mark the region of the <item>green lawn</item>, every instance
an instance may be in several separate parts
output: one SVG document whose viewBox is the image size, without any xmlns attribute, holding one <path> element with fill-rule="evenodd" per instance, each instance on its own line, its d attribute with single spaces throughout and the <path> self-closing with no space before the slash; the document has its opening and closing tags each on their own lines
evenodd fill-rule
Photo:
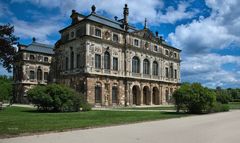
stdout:
<svg viewBox="0 0 240 143">
<path fill-rule="evenodd" d="M 229 102 L 229 104 L 228 104 L 231 110 L 232 109 L 240 109 L 240 102 Z"/>
<path fill-rule="evenodd" d="M 84 128 L 104 126 L 121 124 L 137 122 L 165 119 L 187 116 L 189 114 L 179 113 L 156 112 L 130 111 L 131 112 L 125 111 L 96 111 L 82 112 L 60 113 L 40 113 L 35 111 L 34 109 L 18 107 L 9 107 L 0 112 L 0 137 L 15 136 L 24 133 L 31 133 L 51 131 L 61 131 L 69 129 L 80 128 Z"/>
<path fill-rule="evenodd" d="M 141 110 L 176 110 L 174 106 L 161 106 L 157 107 L 131 107 L 117 108 L 115 109 L 126 109 Z"/>
</svg>

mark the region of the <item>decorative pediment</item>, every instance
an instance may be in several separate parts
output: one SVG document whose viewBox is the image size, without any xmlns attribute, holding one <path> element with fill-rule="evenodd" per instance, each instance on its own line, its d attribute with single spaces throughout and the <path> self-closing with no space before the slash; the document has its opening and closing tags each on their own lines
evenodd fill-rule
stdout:
<svg viewBox="0 0 240 143">
<path fill-rule="evenodd" d="M 134 35 L 141 37 L 147 40 L 155 40 L 156 38 L 152 31 L 150 31 L 147 27 L 146 29 L 140 30 L 133 32 Z"/>
</svg>

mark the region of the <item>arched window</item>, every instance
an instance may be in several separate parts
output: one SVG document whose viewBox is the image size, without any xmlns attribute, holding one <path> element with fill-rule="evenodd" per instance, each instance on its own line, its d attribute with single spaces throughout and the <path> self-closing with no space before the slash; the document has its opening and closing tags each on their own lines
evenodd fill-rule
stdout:
<svg viewBox="0 0 240 143">
<path fill-rule="evenodd" d="M 106 51 L 104 54 L 104 69 L 110 69 L 110 56 L 109 52 Z"/>
<path fill-rule="evenodd" d="M 101 67 L 101 55 L 97 54 L 95 54 L 95 67 L 96 69 L 100 69 Z"/>
<path fill-rule="evenodd" d="M 43 70 L 39 69 L 37 71 L 37 80 L 42 80 L 42 71 Z"/>
<path fill-rule="evenodd" d="M 153 69 L 152 74 L 156 76 L 158 75 L 158 63 L 155 61 L 154 60 L 152 67 L 152 71 Z"/>
<path fill-rule="evenodd" d="M 149 70 L 150 72 L 150 64 L 148 60 L 146 59 L 144 59 L 143 64 L 143 74 L 150 74 Z"/>
<path fill-rule="evenodd" d="M 29 78 L 31 79 L 35 79 L 35 72 L 34 71 L 30 71 L 30 75 Z"/>
<path fill-rule="evenodd" d="M 139 58 L 135 56 L 134 58 L 133 56 L 132 63 L 132 72 L 135 73 L 140 73 L 140 62 Z"/>
<path fill-rule="evenodd" d="M 97 83 L 95 87 L 95 103 L 101 103 L 101 84 L 99 83 Z"/>
<path fill-rule="evenodd" d="M 71 66 L 70 64 L 71 70 L 74 68 L 74 52 L 72 50 L 71 55 Z"/>
</svg>

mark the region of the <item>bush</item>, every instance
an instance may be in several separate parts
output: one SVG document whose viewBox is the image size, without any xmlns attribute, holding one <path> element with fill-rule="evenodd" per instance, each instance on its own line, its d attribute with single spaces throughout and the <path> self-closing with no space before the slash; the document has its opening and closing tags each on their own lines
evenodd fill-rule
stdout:
<svg viewBox="0 0 240 143">
<path fill-rule="evenodd" d="M 222 103 L 215 102 L 213 105 L 213 107 L 208 109 L 208 113 L 222 112 L 230 111 L 229 110 L 229 106 L 225 104 L 220 104 Z"/>
<path fill-rule="evenodd" d="M 208 89 L 201 86 L 201 84 L 197 83 L 190 84 L 188 83 L 184 83 L 179 89 L 174 92 L 173 96 L 177 110 L 178 111 L 182 109 L 183 110 L 187 110 L 187 112 L 196 114 L 203 113 L 207 113 L 209 109 L 213 107 L 213 103 L 217 102 L 216 101 L 216 97 L 214 92 Z"/>
<path fill-rule="evenodd" d="M 6 101 L 10 101 L 12 97 L 12 78 L 5 76 L 0 76 L 0 92 L 1 90 L 0 95 L 0 100 L 1 102 Z"/>
<path fill-rule="evenodd" d="M 91 111 L 92 107 L 90 104 L 85 102 L 86 103 L 84 103 L 81 105 L 82 111 Z"/>
<path fill-rule="evenodd" d="M 231 95 L 229 95 L 229 94 L 226 90 L 218 89 L 216 91 L 216 96 L 217 102 L 219 102 L 223 104 L 228 104 L 232 99 L 231 100 Z"/>
<path fill-rule="evenodd" d="M 62 111 L 60 112 L 67 111 L 79 111 L 81 106 L 84 104 L 86 104 L 84 100 L 83 101 L 83 96 L 72 89 L 67 87 L 63 85 L 53 84 L 52 84 L 45 86 L 41 86 L 39 85 L 29 90 L 27 94 L 28 94 L 29 100 L 31 102 L 36 106 L 38 107 L 38 110 L 51 111 L 58 111 L 56 112 Z"/>
</svg>

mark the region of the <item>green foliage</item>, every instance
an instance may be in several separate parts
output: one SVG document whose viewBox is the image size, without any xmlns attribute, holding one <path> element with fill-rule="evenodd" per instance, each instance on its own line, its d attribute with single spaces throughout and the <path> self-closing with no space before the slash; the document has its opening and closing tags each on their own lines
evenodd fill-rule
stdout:
<svg viewBox="0 0 240 143">
<path fill-rule="evenodd" d="M 28 91 L 28 96 L 30 100 L 34 105 L 38 107 L 39 110 L 50 111 L 58 111 L 56 112 L 63 111 L 79 111 L 80 107 L 84 104 L 86 104 L 84 100 L 83 101 L 83 96 L 78 93 L 72 89 L 67 87 L 63 85 L 53 84 L 52 84 L 45 86 L 41 86 L 39 85 L 33 88 Z"/>
<path fill-rule="evenodd" d="M 0 76 L 0 92 L 1 90 L 0 95 L 0 101 L 4 101 L 5 100 L 9 101 L 12 97 L 12 79 L 10 77 L 4 76 Z"/>
<path fill-rule="evenodd" d="M 217 102 L 219 102 L 223 104 L 227 104 L 232 100 L 231 97 L 231 96 L 227 90 L 219 89 L 220 88 L 216 89 L 216 96 Z"/>
<path fill-rule="evenodd" d="M 84 102 L 86 103 L 82 103 L 81 105 L 82 111 L 91 111 L 92 109 L 92 105 L 89 105 L 91 104 Z"/>
<path fill-rule="evenodd" d="M 5 24 L 7 25 L 0 25 L 0 64 L 10 72 L 12 68 L 12 66 L 15 60 L 15 56 L 16 52 L 15 48 L 12 46 L 15 44 L 17 44 L 18 39 L 17 37 L 13 35 L 14 29 L 14 27 L 9 24 Z"/>
<path fill-rule="evenodd" d="M 218 102 L 215 102 L 213 105 L 213 107 L 208 109 L 209 114 L 210 113 L 219 112 L 224 112 L 229 111 L 230 107 L 226 104 L 222 104 Z"/>
<path fill-rule="evenodd" d="M 215 101 L 216 101 L 216 97 L 214 92 L 208 89 L 201 86 L 201 84 L 197 83 L 190 84 L 188 83 L 184 83 L 179 89 L 174 92 L 173 96 L 177 110 L 178 112 L 181 108 L 183 110 L 187 110 L 187 112 L 196 114 L 209 112 L 208 111 L 208 109 L 212 108 Z"/>
</svg>

